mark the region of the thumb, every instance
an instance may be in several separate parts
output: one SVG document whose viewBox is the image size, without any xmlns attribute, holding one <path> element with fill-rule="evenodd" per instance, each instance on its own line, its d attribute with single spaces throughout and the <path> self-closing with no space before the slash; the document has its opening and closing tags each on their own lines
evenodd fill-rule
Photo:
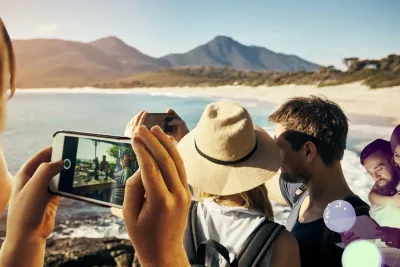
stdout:
<svg viewBox="0 0 400 267">
<path fill-rule="evenodd" d="M 144 202 L 145 196 L 145 191 L 141 177 L 141 172 L 139 168 L 134 175 L 129 178 L 126 183 L 122 214 L 125 222 L 129 221 L 136 222 L 137 218 L 138 218 Z"/>
<path fill-rule="evenodd" d="M 51 179 L 58 174 L 59 174 L 63 166 L 63 162 L 61 159 L 60 161 L 54 162 L 44 163 L 40 164 L 40 165 L 32 177 L 29 181 L 28 184 L 33 184 L 34 190 L 36 190 L 38 194 L 46 194 L 48 191 L 48 186 Z"/>
</svg>

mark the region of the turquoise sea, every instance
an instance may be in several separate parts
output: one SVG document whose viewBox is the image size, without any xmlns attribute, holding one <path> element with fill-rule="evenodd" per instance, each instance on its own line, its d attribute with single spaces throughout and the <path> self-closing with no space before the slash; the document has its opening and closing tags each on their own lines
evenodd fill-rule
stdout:
<svg viewBox="0 0 400 267">
<path fill-rule="evenodd" d="M 61 129 L 104 133 L 118 135 L 122 135 L 126 124 L 137 112 L 144 110 L 151 112 L 164 112 L 169 108 L 175 109 L 185 121 L 190 130 L 196 125 L 206 105 L 220 99 L 202 98 L 194 98 L 183 94 L 177 95 L 118 93 L 109 92 L 105 93 L 51 93 L 19 91 L 9 103 L 9 112 L 7 128 L 2 137 L 2 142 L 10 172 L 14 175 L 23 163 L 36 152 L 46 146 L 51 145 L 53 133 Z M 59 220 L 56 228 L 55 235 L 76 237 L 80 236 L 93 237 L 112 236 L 127 237 L 122 222 L 111 215 L 108 209 L 70 200 L 63 199 L 60 205 L 57 216 Z M 359 153 L 365 144 L 377 138 L 389 138 L 393 127 L 383 118 L 364 117 L 347 114 L 351 123 L 347 149 L 342 165 L 351 188 L 365 200 L 372 185 L 372 181 L 360 164 L 358 158 Z M 255 100 L 237 101 L 247 108 L 255 123 L 263 127 L 272 135 L 273 126 L 267 122 L 267 117 L 277 107 L 272 104 Z M 284 222 L 288 211 L 279 206 L 274 205 L 277 222 Z M 4 228 L 4 215 L 1 223 Z M 228 96 L 224 101 L 230 101 Z"/>
</svg>

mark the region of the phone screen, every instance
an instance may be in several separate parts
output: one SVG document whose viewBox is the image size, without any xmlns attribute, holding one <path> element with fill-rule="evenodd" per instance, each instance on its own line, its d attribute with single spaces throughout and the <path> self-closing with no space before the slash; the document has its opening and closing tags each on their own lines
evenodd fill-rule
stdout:
<svg viewBox="0 0 400 267">
<path fill-rule="evenodd" d="M 91 138 L 65 136 L 62 157 L 64 163 L 64 167 L 61 172 L 58 187 L 59 191 L 96 200 L 102 201 L 119 205 L 123 204 L 125 189 L 125 184 L 128 178 L 132 176 L 139 167 L 136 157 L 129 143 L 108 141 Z"/>
<path fill-rule="evenodd" d="M 173 119 L 172 115 L 164 113 L 148 113 L 144 121 L 144 125 L 149 129 L 156 125 L 160 126 L 161 130 L 162 128 L 165 133 L 171 133 L 173 130 L 173 126 L 168 125 L 169 122 Z"/>
</svg>

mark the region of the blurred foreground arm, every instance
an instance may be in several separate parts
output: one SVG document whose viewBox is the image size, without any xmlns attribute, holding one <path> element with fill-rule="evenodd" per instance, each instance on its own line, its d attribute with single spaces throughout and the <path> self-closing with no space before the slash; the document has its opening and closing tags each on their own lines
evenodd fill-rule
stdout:
<svg viewBox="0 0 400 267">
<path fill-rule="evenodd" d="M 15 267 L 24 266 L 43 266 L 45 253 L 46 241 L 54 227 L 56 213 L 59 197 L 52 195 L 48 192 L 48 186 L 50 179 L 60 172 L 63 164 L 62 161 L 50 163 L 51 157 L 51 147 L 43 150 L 30 159 L 20 170 L 15 178 L 15 182 L 10 201 L 7 220 L 7 224 L 6 237 L 1 249 L 0 256 L 0 267 L 10 266 Z"/>
<path fill-rule="evenodd" d="M 183 244 L 184 232 L 187 222 L 187 216 L 190 204 L 191 198 L 186 178 L 186 174 L 182 160 L 174 144 L 158 126 L 153 127 L 150 133 L 145 126 L 140 126 L 133 132 L 132 146 L 137 157 L 140 168 L 126 183 L 125 195 L 122 213 L 128 233 L 139 259 L 141 266 L 190 266 L 186 254 Z"/>
<path fill-rule="evenodd" d="M 9 174 L 6 161 L 3 152 L 2 148 L 0 146 L 0 217 L 9 202 L 10 195 L 11 197 L 12 183 L 12 176 Z"/>
</svg>

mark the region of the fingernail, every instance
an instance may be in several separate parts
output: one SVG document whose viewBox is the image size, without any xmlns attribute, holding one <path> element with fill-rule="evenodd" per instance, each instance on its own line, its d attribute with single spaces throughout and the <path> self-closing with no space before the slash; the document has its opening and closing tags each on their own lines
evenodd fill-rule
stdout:
<svg viewBox="0 0 400 267">
<path fill-rule="evenodd" d="M 151 130 L 157 132 L 161 132 L 162 129 L 158 126 L 160 125 L 157 125 L 153 126 Z"/>
<path fill-rule="evenodd" d="M 138 129 L 139 131 L 148 132 L 148 130 L 146 126 L 144 125 L 142 125 L 138 127 Z"/>
<path fill-rule="evenodd" d="M 135 140 L 133 141 L 140 142 L 142 141 L 140 137 L 136 136 L 133 138 Z"/>
</svg>

